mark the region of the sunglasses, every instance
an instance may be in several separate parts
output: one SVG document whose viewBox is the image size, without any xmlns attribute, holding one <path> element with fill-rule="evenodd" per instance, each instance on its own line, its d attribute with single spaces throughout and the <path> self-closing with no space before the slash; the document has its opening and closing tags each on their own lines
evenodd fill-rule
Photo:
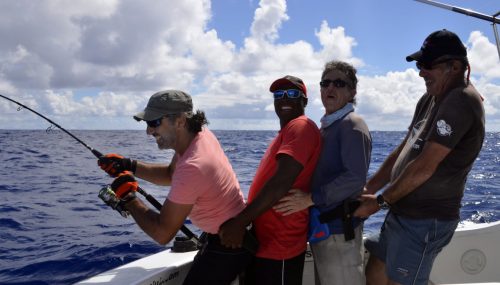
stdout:
<svg viewBox="0 0 500 285">
<path fill-rule="evenodd" d="M 330 80 L 326 79 L 327 80 L 323 80 L 319 83 L 322 88 L 327 88 L 332 84 L 337 88 L 343 88 L 349 85 L 347 82 L 341 79 Z"/>
<path fill-rule="evenodd" d="M 149 121 L 145 121 L 148 127 L 152 128 L 156 128 L 160 126 L 164 117 L 163 116 L 158 119 Z"/>
<path fill-rule="evenodd" d="M 287 98 L 293 99 L 298 98 L 303 95 L 302 91 L 295 89 L 290 89 L 286 90 L 277 90 L 273 92 L 274 98 L 275 100 L 284 98 L 284 97 L 286 93 Z"/>
<path fill-rule="evenodd" d="M 420 70 L 424 69 L 426 70 L 430 70 L 434 69 L 436 65 L 452 60 L 450 59 L 441 59 L 443 60 L 438 60 L 428 63 L 430 62 L 423 63 L 425 62 L 418 62 L 417 60 L 416 65 L 417 69 Z"/>
</svg>

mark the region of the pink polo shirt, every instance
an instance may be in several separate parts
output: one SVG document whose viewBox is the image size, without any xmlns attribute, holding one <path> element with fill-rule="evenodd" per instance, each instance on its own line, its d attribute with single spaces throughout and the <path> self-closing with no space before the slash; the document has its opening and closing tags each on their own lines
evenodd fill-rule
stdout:
<svg viewBox="0 0 500 285">
<path fill-rule="evenodd" d="M 198 227 L 203 231 L 214 234 L 218 232 L 219 226 L 228 219 L 233 217 L 243 210 L 245 206 L 244 198 L 240 188 L 239 183 L 229 161 L 214 134 L 206 128 L 198 133 L 182 156 L 178 155 L 175 169 L 172 178 L 171 188 L 167 198 L 172 202 L 180 204 L 192 204 L 193 208 L 189 216 L 193 224 Z"/>
</svg>

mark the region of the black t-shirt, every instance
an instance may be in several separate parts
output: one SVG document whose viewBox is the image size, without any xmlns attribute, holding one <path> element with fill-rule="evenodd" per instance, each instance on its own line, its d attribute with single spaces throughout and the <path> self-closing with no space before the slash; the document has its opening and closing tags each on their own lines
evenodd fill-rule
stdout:
<svg viewBox="0 0 500 285">
<path fill-rule="evenodd" d="M 419 101 L 409 130 L 411 134 L 408 138 L 407 143 L 394 166 L 391 180 L 395 179 L 409 162 L 419 155 L 427 141 L 433 141 L 451 149 L 451 151 L 439 165 L 433 175 L 425 182 L 409 194 L 392 205 L 391 209 L 397 214 L 412 218 L 424 218 L 455 219 L 459 218 L 459 211 L 467 176 L 473 164 L 481 149 L 485 133 L 485 126 L 484 109 L 480 95 L 473 86 L 454 88 L 436 102 L 434 97 L 427 94 L 423 95 Z"/>
</svg>

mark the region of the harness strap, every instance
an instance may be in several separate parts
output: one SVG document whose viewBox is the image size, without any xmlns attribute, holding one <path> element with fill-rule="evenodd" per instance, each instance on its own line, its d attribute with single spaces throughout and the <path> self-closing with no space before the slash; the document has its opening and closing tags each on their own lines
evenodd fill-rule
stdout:
<svg viewBox="0 0 500 285">
<path fill-rule="evenodd" d="M 345 240 L 348 241 L 354 239 L 355 235 L 353 226 L 352 221 L 352 215 L 354 211 L 358 208 L 361 202 L 357 200 L 353 200 L 345 199 L 342 204 L 329 211 L 321 213 L 319 216 L 320 223 L 327 223 L 334 219 L 341 219 L 343 224 L 344 234 Z"/>
</svg>

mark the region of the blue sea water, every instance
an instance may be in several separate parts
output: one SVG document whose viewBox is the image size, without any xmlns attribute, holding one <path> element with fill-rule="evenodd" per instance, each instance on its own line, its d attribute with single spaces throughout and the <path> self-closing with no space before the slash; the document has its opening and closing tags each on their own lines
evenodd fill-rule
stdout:
<svg viewBox="0 0 500 285">
<path fill-rule="evenodd" d="M 90 151 L 62 131 L 0 130 L 0 221 L 0 284 L 71 284 L 99 273 L 164 249 L 155 243 L 137 227 L 131 218 L 126 219 L 105 205 L 97 196 L 99 189 L 113 180 L 97 167 L 95 158 Z M 481 153 L 469 175 L 460 218 L 465 222 L 482 223 L 500 220 L 500 133 L 488 133 Z M 277 132 L 271 131 L 215 131 L 236 172 L 243 191 L 246 195 L 256 168 L 268 144 Z M 79 138 L 96 149 L 104 153 L 116 152 L 139 160 L 163 162 L 171 159 L 172 151 L 159 151 L 155 142 L 142 131 L 71 131 Z M 391 150 L 403 139 L 404 132 L 373 132 L 373 151 L 370 174 L 377 169 Z M 162 203 L 169 189 L 163 188 L 141 181 L 140 185 Z M 381 212 L 369 218 L 365 224 L 367 234 L 378 231 L 385 213 Z M 191 230 L 199 234 L 199 230 L 188 224 Z"/>
</svg>

